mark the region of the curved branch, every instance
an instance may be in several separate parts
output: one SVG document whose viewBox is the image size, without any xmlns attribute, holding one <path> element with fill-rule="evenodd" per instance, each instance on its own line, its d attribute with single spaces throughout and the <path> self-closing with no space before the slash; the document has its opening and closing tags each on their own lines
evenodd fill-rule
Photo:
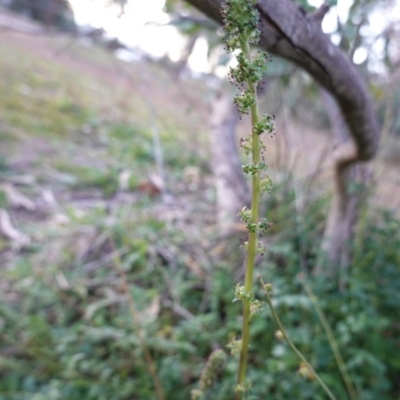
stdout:
<svg viewBox="0 0 400 400">
<path fill-rule="evenodd" d="M 351 60 L 337 47 L 331 42 L 329 37 L 323 33 L 320 24 L 323 17 L 327 10 L 327 6 L 323 5 L 319 12 L 307 14 L 290 0 L 258 0 L 257 7 L 260 13 L 260 21 L 259 28 L 261 32 L 260 46 L 267 51 L 290 61 L 299 66 L 310 74 L 315 80 L 329 91 L 336 100 L 340 108 L 356 146 L 356 153 L 353 161 L 364 161 L 372 159 L 376 153 L 378 147 L 379 133 L 370 98 L 365 84 L 361 78 Z M 224 0 L 184 0 L 221 24 L 220 8 Z"/>
</svg>

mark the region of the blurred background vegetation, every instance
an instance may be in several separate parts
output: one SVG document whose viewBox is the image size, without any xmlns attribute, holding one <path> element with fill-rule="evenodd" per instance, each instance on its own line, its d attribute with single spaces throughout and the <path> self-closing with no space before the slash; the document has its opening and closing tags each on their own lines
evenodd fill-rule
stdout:
<svg viewBox="0 0 400 400">
<path fill-rule="evenodd" d="M 144 356 L 142 339 L 148 348 L 167 399 L 188 399 L 212 350 L 225 347 L 240 331 L 240 304 L 232 302 L 234 285 L 242 279 L 243 253 L 239 246 L 246 236 L 242 228 L 229 237 L 220 237 L 216 224 L 216 204 L 208 141 L 210 102 L 223 83 L 229 59 L 223 54 L 220 31 L 201 15 L 179 1 L 159 2 L 169 17 L 164 23 L 146 21 L 151 29 L 175 29 L 183 45 L 178 57 L 151 54 L 112 35 L 103 26 L 85 27 L 74 21 L 75 1 L 1 1 L 0 16 L 0 400 L 156 399 Z M 351 265 L 341 273 L 341 291 L 336 280 L 313 274 L 308 278 L 334 333 L 360 400 L 398 400 L 400 395 L 400 38 L 400 24 L 395 1 L 353 1 L 345 16 L 332 17 L 328 31 L 335 43 L 351 53 L 370 90 L 382 134 L 379 155 L 369 167 L 371 175 L 353 240 Z M 264 108 L 277 118 L 277 137 L 267 139 L 267 157 L 275 187 L 261 207 L 273 225 L 266 238 L 268 252 L 258 260 L 258 273 L 274 285 L 274 302 L 291 338 L 313 364 L 339 399 L 349 398 L 315 309 L 297 277 L 300 272 L 310 272 L 316 266 L 329 203 L 330 176 L 326 167 L 326 149 L 333 147 L 328 120 L 318 89 L 306 73 L 275 57 L 269 69 L 268 88 L 262 98 Z M 248 399 L 325 399 L 314 379 L 299 375 L 299 361 L 286 345 L 275 338 L 273 320 L 265 309 L 254 322 L 248 374 L 253 386 Z M 209 391 L 207 399 L 231 399 L 237 361 L 230 356 L 216 384 Z M 101 2 L 103 8 L 121 20 L 132 11 L 129 1 Z M 195 60 L 205 42 L 205 69 L 196 71 Z M 309 12 L 314 2 L 296 1 Z M 247 127 L 245 119 L 238 124 L 238 137 Z"/>
</svg>

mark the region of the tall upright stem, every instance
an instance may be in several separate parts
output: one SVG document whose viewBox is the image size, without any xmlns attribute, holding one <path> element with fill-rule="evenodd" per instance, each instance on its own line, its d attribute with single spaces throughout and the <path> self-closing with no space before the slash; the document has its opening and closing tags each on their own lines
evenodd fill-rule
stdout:
<svg viewBox="0 0 400 400">
<path fill-rule="evenodd" d="M 337 363 L 339 369 L 348 392 L 351 399 L 353 400 L 357 400 L 358 396 L 342 356 L 338 345 L 334 337 L 334 335 L 331 329 L 323 311 L 319 304 L 318 300 L 313 291 L 311 287 L 307 282 L 304 276 L 302 276 L 301 282 L 308 296 L 313 304 L 315 308 L 329 342 L 331 348 Z"/>
<path fill-rule="evenodd" d="M 250 333 L 250 300 L 244 300 L 243 303 L 242 342 L 237 380 L 238 386 L 243 385 L 245 379 Z M 252 293 L 253 279 L 254 263 L 257 241 L 257 231 L 253 232 L 249 232 L 249 236 L 246 259 L 245 274 L 245 289 L 247 293 Z M 260 178 L 258 172 L 252 176 L 251 223 L 257 223 L 258 219 L 260 191 Z M 253 165 L 257 165 L 260 160 L 260 139 L 258 134 L 252 129 L 252 160 Z M 258 109 L 255 85 L 248 81 L 248 86 L 254 97 L 254 102 L 250 109 L 251 115 L 252 128 L 258 122 Z M 243 40 L 241 47 L 243 53 L 248 60 L 250 60 L 250 50 L 247 40 Z M 240 390 L 237 394 L 237 399 L 240 400 L 242 396 Z"/>
<path fill-rule="evenodd" d="M 266 286 L 261 277 L 258 277 L 265 294 L 267 303 L 269 307 L 273 318 L 275 322 L 279 329 L 282 336 L 294 352 L 300 359 L 304 363 L 308 370 L 317 381 L 329 398 L 331 400 L 338 400 L 326 385 L 307 360 L 304 356 L 297 348 L 290 339 L 287 334 L 276 312 L 269 294 L 269 292 L 266 288 Z"/>
</svg>

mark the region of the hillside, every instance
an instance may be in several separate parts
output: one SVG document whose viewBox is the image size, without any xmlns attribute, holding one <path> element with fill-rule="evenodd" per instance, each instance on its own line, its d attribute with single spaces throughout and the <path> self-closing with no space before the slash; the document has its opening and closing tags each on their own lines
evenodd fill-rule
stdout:
<svg viewBox="0 0 400 400">
<path fill-rule="evenodd" d="M 232 301 L 234 284 L 241 279 L 243 255 L 238 245 L 244 238 L 219 238 L 215 226 L 215 194 L 209 160 L 207 121 L 214 90 L 200 80 L 175 81 L 169 69 L 149 60 L 126 64 L 103 49 L 59 34 L 46 35 L 30 27 L 29 34 L 6 29 L 0 36 L 0 399 L 67 400 L 154 399 L 153 386 L 143 356 L 143 343 L 149 347 L 168 399 L 187 399 L 212 349 L 225 347 L 237 334 L 239 307 Z M 353 267 L 346 277 L 349 290 L 341 291 L 326 277 L 311 277 L 362 399 L 392 400 L 399 397 L 398 328 L 400 222 L 395 218 L 400 209 L 400 165 L 392 161 L 396 140 L 385 141 L 377 161 L 371 167 L 373 185 L 355 237 Z M 342 399 L 346 396 L 338 370 L 311 303 L 298 280 L 299 264 L 311 269 L 316 262 L 327 211 L 330 185 L 329 152 L 332 145 L 329 134 L 296 121 L 276 104 L 277 137 L 268 141 L 268 158 L 275 189 L 264 204 L 273 225 L 267 238 L 269 254 L 258 259 L 258 271 L 267 279 L 274 280 L 276 301 L 294 341 L 307 352 Z M 271 319 L 264 310 L 254 327 L 254 343 L 269 355 L 252 354 L 250 364 L 255 396 L 260 399 L 271 393 L 278 399 L 323 399 L 312 377 L 302 378 L 297 372 L 300 363 L 271 333 Z M 236 364 L 231 357 L 212 398 L 228 399 Z M 300 216 L 296 207 L 296 184 L 309 197 Z M 160 181 L 158 140 L 163 154 L 165 188 Z M 238 137 L 247 127 L 246 119 L 240 123 Z"/>
<path fill-rule="evenodd" d="M 176 82 L 166 70 L 155 64 L 127 64 L 116 59 L 109 53 L 95 47 L 88 47 L 69 38 L 60 36 L 49 37 L 41 33 L 31 34 L 15 33 L 5 32 L 1 45 L 1 79 L 2 87 L 0 108 L 2 127 L 2 147 L 0 151 L 4 164 L 16 173 L 23 174 L 27 172 L 40 175 L 48 186 L 54 186 L 40 160 L 45 156 L 46 168 L 63 173 L 71 173 L 73 169 L 99 169 L 109 168 L 120 172 L 138 162 L 135 151 L 122 161 L 116 149 L 110 152 L 109 133 L 118 125 L 123 125 L 127 130 L 146 132 L 142 141 L 137 135 L 133 141 L 125 141 L 124 146 L 132 146 L 140 153 L 139 147 L 146 147 L 150 158 L 152 157 L 151 130 L 157 129 L 162 137 L 162 146 L 167 157 L 187 156 L 187 165 L 182 159 L 176 160 L 182 167 L 191 165 L 194 160 L 207 160 L 207 103 L 212 96 L 212 90 L 195 81 Z M 315 167 L 326 153 L 329 158 L 330 136 L 315 129 L 297 124 L 277 109 L 278 126 L 278 137 L 269 143 L 271 166 L 288 168 L 296 157 L 296 173 L 299 179 L 315 174 Z M 396 211 L 400 209 L 400 192 L 399 171 L 396 163 L 374 162 L 373 171 L 376 183 L 372 201 Z M 318 174 L 322 183 L 329 181 L 329 161 L 325 159 Z M 391 138 L 389 143 L 383 142 L 381 152 L 383 158 L 397 146 Z M 74 166 L 69 162 L 70 154 L 74 154 Z M 240 132 L 247 128 L 243 122 Z"/>
</svg>

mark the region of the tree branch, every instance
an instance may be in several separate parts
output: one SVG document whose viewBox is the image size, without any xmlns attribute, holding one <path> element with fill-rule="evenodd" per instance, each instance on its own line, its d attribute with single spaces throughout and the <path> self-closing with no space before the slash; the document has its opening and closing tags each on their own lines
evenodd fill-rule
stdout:
<svg viewBox="0 0 400 400">
<path fill-rule="evenodd" d="M 172 16 L 172 20 L 167 24 L 171 25 L 178 26 L 182 24 L 186 24 L 187 23 L 199 25 L 201 27 L 208 29 L 216 29 L 217 27 L 215 21 L 213 21 L 207 18 L 201 18 L 194 16 L 185 15 L 177 14 L 173 14 Z"/>
<path fill-rule="evenodd" d="M 355 161 L 364 161 L 372 159 L 376 153 L 378 147 L 379 133 L 370 98 L 365 84 L 362 80 L 351 60 L 337 47 L 331 42 L 329 37 L 322 32 L 320 24 L 323 13 L 327 11 L 326 7 L 321 8 L 315 13 L 307 14 L 290 0 L 259 0 L 257 6 L 260 13 L 260 21 L 259 28 L 261 32 L 260 46 L 270 53 L 288 60 L 299 66 L 306 71 L 320 84 L 329 91 L 336 100 L 348 126 L 356 147 Z M 220 9 L 224 0 L 184 0 L 202 12 L 219 23 L 221 23 Z"/>
</svg>

